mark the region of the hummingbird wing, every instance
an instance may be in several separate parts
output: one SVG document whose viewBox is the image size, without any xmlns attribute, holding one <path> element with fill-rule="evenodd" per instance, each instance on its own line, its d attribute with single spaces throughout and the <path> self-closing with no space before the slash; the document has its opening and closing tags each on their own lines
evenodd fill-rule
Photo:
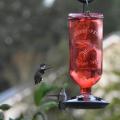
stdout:
<svg viewBox="0 0 120 120">
<path fill-rule="evenodd" d="M 37 72 L 34 77 L 34 81 L 36 85 L 37 84 L 41 82 L 42 81 L 42 77 L 40 73 L 38 72 Z"/>
</svg>

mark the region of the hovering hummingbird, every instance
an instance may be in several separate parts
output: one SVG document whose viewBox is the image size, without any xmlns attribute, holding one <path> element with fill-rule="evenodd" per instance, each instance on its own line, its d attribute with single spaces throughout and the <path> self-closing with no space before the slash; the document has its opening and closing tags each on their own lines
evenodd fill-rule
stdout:
<svg viewBox="0 0 120 120">
<path fill-rule="evenodd" d="M 37 84 L 41 82 L 43 78 L 42 77 L 46 70 L 53 68 L 45 64 L 40 64 L 40 66 L 38 70 L 37 71 L 34 76 L 34 80 L 35 84 Z"/>
</svg>

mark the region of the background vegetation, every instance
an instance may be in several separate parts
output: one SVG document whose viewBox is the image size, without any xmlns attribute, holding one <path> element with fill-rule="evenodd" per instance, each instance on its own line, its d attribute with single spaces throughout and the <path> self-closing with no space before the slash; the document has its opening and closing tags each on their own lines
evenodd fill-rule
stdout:
<svg viewBox="0 0 120 120">
<path fill-rule="evenodd" d="M 49 5 L 45 4 L 45 0 L 0 0 L 0 92 L 2 92 L 9 88 L 17 85 L 20 83 L 26 83 L 33 82 L 33 77 L 36 70 L 40 63 L 48 63 L 54 67 L 53 73 L 57 70 L 62 67 L 64 71 L 62 75 L 57 77 L 54 82 L 59 88 L 65 82 L 69 84 L 69 88 L 76 89 L 70 94 L 78 94 L 79 90 L 73 84 L 69 79 L 68 70 L 68 36 L 67 19 L 68 13 L 73 12 L 80 12 L 82 9 L 82 5 L 77 2 L 77 0 L 54 0 L 53 4 Z M 104 90 L 102 96 L 107 95 L 106 99 L 111 99 L 112 102 L 109 107 L 103 110 L 89 110 L 85 111 L 81 110 L 69 110 L 69 112 L 62 112 L 55 108 L 46 113 L 49 117 L 47 118 L 54 120 L 70 120 L 74 119 L 89 120 L 120 120 L 120 105 L 119 92 L 120 86 L 119 88 L 120 83 L 119 82 L 120 78 L 119 67 L 119 47 L 117 47 L 110 55 L 108 54 L 112 52 L 107 52 L 105 57 L 107 62 L 105 63 L 110 63 L 105 69 L 105 75 L 110 75 L 114 78 L 113 76 L 117 76 L 118 81 L 114 83 L 110 81 L 111 85 L 103 87 L 102 83 L 94 89 L 95 90 L 100 88 Z M 87 9 L 94 12 L 101 12 L 105 15 L 104 22 L 104 36 L 106 36 L 113 32 L 120 30 L 120 21 L 119 23 L 120 15 L 120 8 L 119 10 L 120 0 L 107 0 L 103 1 L 99 0 L 95 0 Z M 112 59 L 114 54 L 117 56 L 117 60 Z M 52 83 L 50 79 L 45 80 L 50 84 Z M 110 65 L 114 63 L 114 66 L 110 69 Z M 52 78 L 56 77 L 50 73 Z M 113 94 L 113 91 L 118 92 Z M 32 103 L 27 101 L 27 104 Z M 31 114 L 26 114 L 29 116 Z M 110 80 L 106 78 L 108 81 Z M 93 92 L 96 93 L 96 91 Z M 114 95 L 117 94 L 117 96 Z"/>
</svg>

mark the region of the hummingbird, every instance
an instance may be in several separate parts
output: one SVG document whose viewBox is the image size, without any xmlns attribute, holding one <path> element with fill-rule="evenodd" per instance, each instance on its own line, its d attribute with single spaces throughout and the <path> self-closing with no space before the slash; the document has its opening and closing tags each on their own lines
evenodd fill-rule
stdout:
<svg viewBox="0 0 120 120">
<path fill-rule="evenodd" d="M 63 102 L 67 101 L 68 98 L 65 88 L 61 88 L 59 93 L 56 95 L 48 95 L 48 97 L 57 97 L 58 103 L 58 107 L 60 110 L 64 110 L 65 108 L 65 106 Z"/>
<path fill-rule="evenodd" d="M 60 91 L 58 98 L 58 103 L 59 101 L 58 107 L 60 110 L 64 110 L 65 108 L 65 106 L 63 102 L 67 101 L 68 98 L 66 92 L 65 88 L 62 88 Z"/>
<path fill-rule="evenodd" d="M 40 66 L 38 70 L 37 71 L 34 76 L 34 80 L 35 84 L 41 83 L 40 82 L 44 79 L 42 77 L 45 73 L 45 71 L 52 68 L 52 67 L 49 66 L 45 64 L 40 64 Z"/>
</svg>

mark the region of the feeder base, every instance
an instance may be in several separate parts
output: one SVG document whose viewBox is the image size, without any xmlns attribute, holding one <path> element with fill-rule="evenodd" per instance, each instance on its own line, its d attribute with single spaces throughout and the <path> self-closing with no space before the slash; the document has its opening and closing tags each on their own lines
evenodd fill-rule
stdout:
<svg viewBox="0 0 120 120">
<path fill-rule="evenodd" d="M 96 97 L 92 95 L 89 95 L 89 99 L 87 100 L 85 100 L 83 95 L 79 95 L 81 96 L 74 97 L 71 99 L 63 102 L 63 103 L 66 108 L 69 107 L 67 108 L 71 108 L 75 109 L 73 108 L 78 109 L 98 109 L 106 107 L 109 103 L 102 99 L 103 98 Z"/>
</svg>

